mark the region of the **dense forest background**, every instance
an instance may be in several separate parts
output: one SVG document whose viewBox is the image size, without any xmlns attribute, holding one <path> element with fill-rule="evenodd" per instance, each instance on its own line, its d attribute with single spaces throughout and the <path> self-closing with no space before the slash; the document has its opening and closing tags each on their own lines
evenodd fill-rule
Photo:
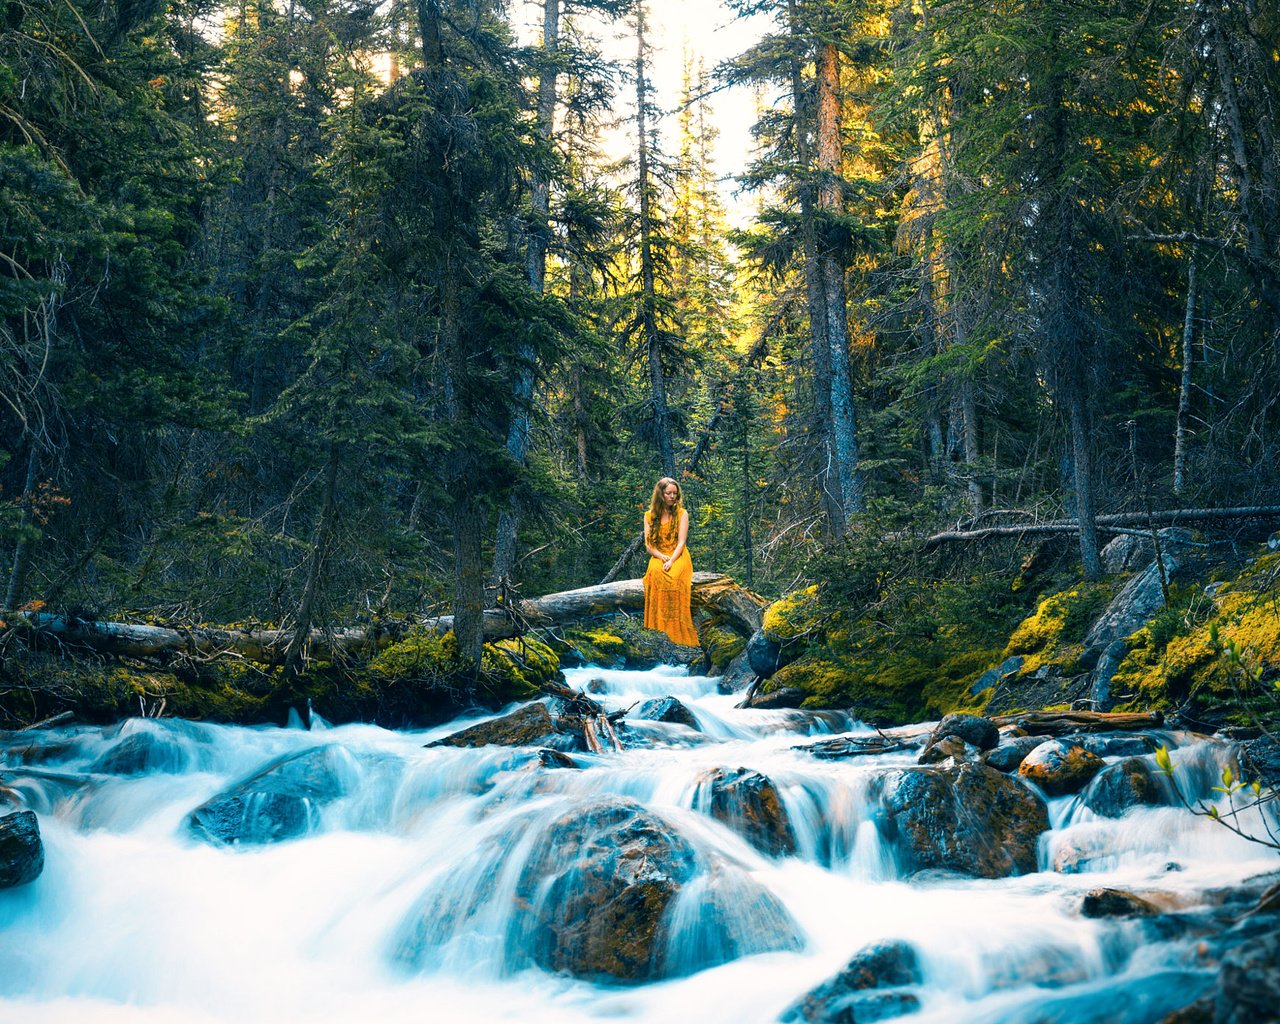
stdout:
<svg viewBox="0 0 1280 1024">
<path fill-rule="evenodd" d="M 648 78 L 648 20 L 678 16 L 650 0 L 546 0 L 538 45 L 520 45 L 502 8 L 477 0 L 240 0 L 0 0 L 0 607 L 281 625 L 303 639 L 314 626 L 432 610 L 456 611 L 460 648 L 479 659 L 479 610 L 509 593 L 537 594 L 595 583 L 619 567 L 658 475 L 680 476 L 693 517 L 693 559 L 772 596 L 867 559 L 867 548 L 956 524 L 1078 518 L 1078 571 L 1098 575 L 1099 514 L 1275 503 L 1280 462 L 1280 9 L 1256 0 L 752 0 L 740 9 L 772 18 L 772 32 L 722 68 L 691 67 L 679 109 L 658 110 Z M 758 89 L 757 156 L 748 168 L 715 168 L 707 95 L 729 82 Z M 717 184 L 724 174 L 740 175 L 757 213 L 745 229 L 730 229 Z M 636 56 L 623 67 L 601 56 L 596 36 L 626 30 Z M 610 163 L 601 140 L 623 110 L 632 159 Z"/>
</svg>

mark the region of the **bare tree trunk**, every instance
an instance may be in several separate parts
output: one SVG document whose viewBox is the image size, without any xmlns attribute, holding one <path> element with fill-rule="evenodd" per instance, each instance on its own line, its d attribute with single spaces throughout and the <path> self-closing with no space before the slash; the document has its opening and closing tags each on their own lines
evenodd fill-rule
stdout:
<svg viewBox="0 0 1280 1024">
<path fill-rule="evenodd" d="M 1069 415 L 1079 527 L 1079 539 L 1084 579 L 1092 581 L 1100 579 L 1102 575 L 1096 515 L 1096 509 L 1089 437 L 1089 419 L 1085 396 L 1081 388 L 1075 386 L 1069 400 Z"/>
<path fill-rule="evenodd" d="M 550 148 L 553 139 L 557 89 L 556 63 L 559 45 L 560 0 L 544 0 L 543 36 L 537 106 L 537 136 L 544 146 Z M 549 176 L 543 165 L 534 164 L 530 189 L 531 227 L 526 257 L 529 284 L 538 295 L 545 291 L 546 261 L 550 235 Z M 518 465 L 523 466 L 527 459 L 530 435 L 530 417 L 533 393 L 536 353 L 531 344 L 521 344 L 518 354 L 518 377 L 514 388 L 512 416 L 506 443 L 507 451 Z M 506 508 L 499 513 L 492 575 L 495 582 L 512 578 L 514 573 L 521 508 L 519 493 L 512 493 Z"/>
<path fill-rule="evenodd" d="M 815 409 L 813 414 L 815 435 L 821 440 L 823 459 L 818 476 L 818 484 L 825 516 L 831 533 L 838 535 L 843 532 L 845 522 L 840 501 L 840 490 L 831 427 L 831 359 L 827 325 L 825 285 L 820 266 L 820 247 L 817 233 L 814 186 L 806 180 L 799 185 L 803 266 L 809 327 Z M 804 44 L 797 8 L 793 0 L 788 9 L 792 41 L 791 58 L 791 84 L 793 99 L 797 161 L 803 169 L 813 167 L 810 137 L 814 120 L 804 76 L 801 49 Z"/>
<path fill-rule="evenodd" d="M 964 454 L 968 481 L 967 486 L 971 508 L 975 515 L 981 513 L 985 506 L 982 483 L 978 476 L 978 462 L 980 458 L 980 451 L 977 408 L 974 383 L 966 376 L 958 384 L 963 421 Z"/>
<path fill-rule="evenodd" d="M 850 364 L 847 302 L 843 268 L 828 226 L 821 248 L 821 273 L 824 290 L 826 328 L 831 370 L 831 433 L 842 515 L 842 528 L 848 528 L 865 509 L 865 482 L 859 467 L 859 451 Z M 816 142 L 818 170 L 823 174 L 818 196 L 819 210 L 833 218 L 843 213 L 841 141 L 839 111 L 839 55 L 834 41 L 823 44 L 818 57 Z"/>
<path fill-rule="evenodd" d="M 38 447 L 32 438 L 28 459 L 28 464 L 21 501 L 20 531 L 16 543 L 4 602 L 0 607 L 7 609 L 15 609 L 21 598 L 31 546 L 31 539 L 29 532 L 34 513 L 33 504 L 38 465 Z"/>
<path fill-rule="evenodd" d="M 336 514 L 336 497 L 339 462 L 337 445 L 330 441 L 325 467 L 324 486 L 321 509 L 315 529 L 307 576 L 287 652 L 284 673 L 286 677 L 294 677 L 300 669 L 311 630 Z"/>
<path fill-rule="evenodd" d="M 661 358 L 663 341 L 657 319 L 656 278 L 653 243 L 654 234 L 648 117 L 647 45 L 645 38 L 646 23 L 644 4 L 638 3 L 636 9 L 636 39 L 637 49 L 635 63 L 637 109 L 637 168 L 639 195 L 639 219 L 641 274 L 641 320 L 650 380 L 656 438 L 664 476 L 673 478 L 676 472 L 664 373 Z"/>
<path fill-rule="evenodd" d="M 462 349 L 460 287 L 460 271 L 453 254 L 446 257 L 442 296 L 440 339 L 446 369 L 445 388 L 446 413 L 455 433 L 447 474 L 450 496 L 450 521 L 454 552 L 454 610 L 453 627 L 461 661 L 474 674 L 479 673 L 483 651 L 484 572 L 482 566 L 482 537 L 486 517 L 476 497 L 472 460 L 467 447 L 475 441 L 460 434 L 466 426 L 462 412 L 464 397 L 458 393 L 458 382 L 465 372 L 466 354 Z"/>
<path fill-rule="evenodd" d="M 1194 249 L 1188 264 L 1187 296 L 1182 341 L 1182 363 L 1174 446 L 1173 491 L 1175 495 L 1182 495 L 1185 485 L 1186 446 L 1191 404 L 1195 311 L 1197 300 L 1197 265 Z"/>
</svg>

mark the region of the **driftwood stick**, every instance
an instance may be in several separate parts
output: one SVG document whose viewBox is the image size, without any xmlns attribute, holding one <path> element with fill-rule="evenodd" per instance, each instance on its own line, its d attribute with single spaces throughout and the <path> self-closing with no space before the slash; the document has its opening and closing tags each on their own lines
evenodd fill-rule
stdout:
<svg viewBox="0 0 1280 1024">
<path fill-rule="evenodd" d="M 1089 732 L 1141 730 L 1164 727 L 1164 717 L 1160 712 L 1144 713 L 1071 711 L 1057 712 L 1037 711 L 993 717 L 991 721 L 997 725 L 1018 725 L 1031 735 L 1062 735 L 1075 732 Z"/>
<path fill-rule="evenodd" d="M 613 750 L 620 751 L 624 750 L 624 745 L 613 727 L 612 722 L 609 716 L 601 714 L 596 719 L 600 733 L 609 743 Z"/>
<path fill-rule="evenodd" d="M 582 725 L 583 736 L 589 750 L 596 754 L 605 754 L 605 748 L 598 731 L 595 718 L 582 718 Z"/>
<path fill-rule="evenodd" d="M 31 731 L 56 725 L 69 719 L 74 718 L 74 711 L 67 710 L 19 729 L 15 732 L 22 732 Z"/>
</svg>

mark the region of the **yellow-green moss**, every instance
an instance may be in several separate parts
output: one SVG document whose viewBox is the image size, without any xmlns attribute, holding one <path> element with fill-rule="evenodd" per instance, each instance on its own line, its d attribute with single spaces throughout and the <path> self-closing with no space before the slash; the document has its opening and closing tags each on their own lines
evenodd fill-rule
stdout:
<svg viewBox="0 0 1280 1024">
<path fill-rule="evenodd" d="M 1112 692 L 1131 696 L 1119 709 L 1173 708 L 1195 692 L 1224 697 L 1233 694 L 1228 668 L 1220 656 L 1221 646 L 1234 642 L 1265 667 L 1280 666 L 1280 589 L 1260 592 L 1251 588 L 1251 583 L 1264 578 L 1254 562 L 1247 570 L 1220 590 L 1215 612 L 1184 635 L 1174 636 L 1162 646 L 1146 626 L 1129 637 L 1130 651 L 1113 676 Z M 1217 630 L 1218 644 L 1213 642 L 1212 633 Z"/>
<path fill-rule="evenodd" d="M 454 676 L 461 668 L 456 640 L 452 631 L 442 634 L 430 629 L 414 628 L 395 643 L 382 650 L 369 664 L 370 674 L 385 679 L 398 679 L 407 678 L 432 679 Z"/>
<path fill-rule="evenodd" d="M 1109 585 L 1098 583 L 1079 585 L 1051 595 L 1040 602 L 1035 613 L 1023 620 L 1014 631 L 1003 653 L 1004 658 L 1022 654 L 1025 660 L 1020 671 L 1027 675 L 1047 663 L 1060 664 L 1068 674 L 1074 670 L 1083 650 L 1081 642 L 1089 626 L 1106 605 L 1112 593 Z"/>
<path fill-rule="evenodd" d="M 807 637 L 816 638 L 821 634 L 829 614 L 822 609 L 818 596 L 818 587 L 814 585 L 791 593 L 772 603 L 764 613 L 762 631 L 769 640 L 780 643 L 784 643 Z"/>
<path fill-rule="evenodd" d="M 699 627 L 700 638 L 709 655 L 711 674 L 719 674 L 746 646 L 746 639 L 734 630 L 718 625 L 707 623 Z"/>
<path fill-rule="evenodd" d="M 489 684 L 514 699 L 536 695 L 541 684 L 550 681 L 559 670 L 559 659 L 549 645 L 530 637 L 485 643 L 481 670 Z"/>
<path fill-rule="evenodd" d="M 626 657 L 627 642 L 615 632 L 604 628 L 593 628 L 577 627 L 565 631 L 563 635 L 565 650 L 573 650 L 585 663 L 606 667 L 611 666 Z"/>
</svg>

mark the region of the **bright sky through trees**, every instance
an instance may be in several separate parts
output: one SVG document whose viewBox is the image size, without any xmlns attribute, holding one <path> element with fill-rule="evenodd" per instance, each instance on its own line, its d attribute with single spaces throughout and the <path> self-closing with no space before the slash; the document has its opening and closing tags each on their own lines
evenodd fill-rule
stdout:
<svg viewBox="0 0 1280 1024">
<path fill-rule="evenodd" d="M 743 52 L 760 37 L 767 18 L 741 18 L 720 0 L 648 0 L 648 32 L 652 48 L 650 78 L 665 116 L 658 128 L 664 150 L 670 153 L 676 147 L 674 115 L 681 98 L 685 60 L 704 63 L 709 80 L 718 64 Z M 715 167 L 722 180 L 722 196 L 732 223 L 742 227 L 750 217 L 751 198 L 738 192 L 735 176 L 746 167 L 752 148 L 751 127 L 755 120 L 755 99 L 750 89 L 739 86 L 728 88 L 711 81 L 709 101 L 719 133 L 715 149 Z M 605 55 L 629 70 L 634 59 L 634 36 L 622 21 L 611 27 L 594 18 L 590 25 Z M 541 23 L 541 4 L 532 2 L 522 4 L 514 20 L 524 40 L 537 40 Z M 629 155 L 634 147 L 633 134 L 624 120 L 610 131 L 609 155 L 618 158 Z M 615 113 L 621 118 L 630 117 L 634 90 L 625 86 L 618 91 Z"/>
</svg>

